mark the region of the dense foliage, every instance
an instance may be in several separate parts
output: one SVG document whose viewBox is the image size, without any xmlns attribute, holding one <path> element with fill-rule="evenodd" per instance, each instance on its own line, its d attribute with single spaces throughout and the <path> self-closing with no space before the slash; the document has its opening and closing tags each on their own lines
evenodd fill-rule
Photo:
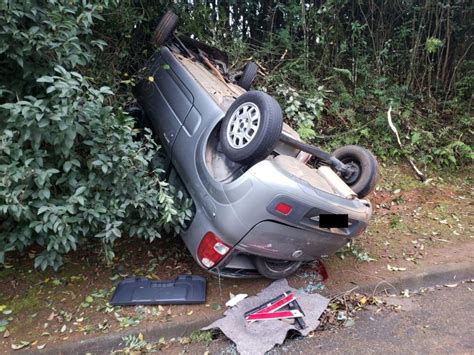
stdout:
<svg viewBox="0 0 474 355">
<path fill-rule="evenodd" d="M 106 71 L 111 79 L 115 79 L 115 87 L 124 95 L 129 91 L 126 85 L 151 50 L 149 46 L 149 36 L 160 15 L 166 8 L 171 7 L 180 15 L 181 21 L 179 30 L 228 51 L 231 56 L 234 67 L 240 67 L 245 60 L 255 59 L 260 65 L 259 87 L 267 90 L 278 97 L 287 114 L 287 118 L 299 131 L 304 138 L 331 148 L 343 144 L 359 143 L 370 146 L 379 157 L 397 157 L 402 153 L 387 125 L 386 112 L 391 104 L 394 109 L 394 120 L 401 133 L 406 152 L 426 164 L 455 167 L 472 162 L 473 123 L 472 116 L 472 95 L 474 83 L 473 28 L 474 7 L 472 2 L 464 0 L 423 1 L 409 0 L 230 0 L 220 1 L 202 0 L 160 1 L 144 0 L 139 1 L 122 1 L 120 8 L 106 14 L 106 24 L 99 32 L 111 43 L 104 55 L 105 63 L 113 62 L 113 72 Z"/>
<path fill-rule="evenodd" d="M 106 86 L 94 87 L 81 73 L 93 66 L 95 49 L 100 50 L 106 43 L 96 39 L 92 31 L 93 23 L 101 20 L 100 12 L 112 5 L 107 1 L 62 1 L 50 0 L 46 2 L 2 2 L 0 12 L 0 161 L 0 263 L 4 262 L 6 252 L 32 247 L 36 254 L 34 265 L 43 269 L 49 266 L 56 268 L 63 262 L 63 255 L 83 244 L 89 239 L 101 241 L 107 259 L 112 259 L 114 241 L 124 235 L 152 240 L 160 236 L 160 228 L 172 229 L 184 220 L 188 212 L 171 193 L 168 185 L 160 181 L 156 171 L 151 171 L 149 166 L 157 148 L 148 135 L 142 140 L 134 139 L 136 135 L 130 118 L 107 103 L 112 91 Z M 94 82 L 101 83 L 101 77 L 96 77 Z"/>
</svg>

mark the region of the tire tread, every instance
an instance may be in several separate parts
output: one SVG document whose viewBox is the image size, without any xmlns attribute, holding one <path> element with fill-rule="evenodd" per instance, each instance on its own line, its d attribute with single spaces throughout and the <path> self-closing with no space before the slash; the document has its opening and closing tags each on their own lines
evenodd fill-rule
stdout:
<svg viewBox="0 0 474 355">
<path fill-rule="evenodd" d="M 159 22 L 154 31 L 153 35 L 152 42 L 155 46 L 160 47 L 166 42 L 176 27 L 178 23 L 179 18 L 175 13 L 170 10 L 168 10 L 162 17 Z"/>
</svg>

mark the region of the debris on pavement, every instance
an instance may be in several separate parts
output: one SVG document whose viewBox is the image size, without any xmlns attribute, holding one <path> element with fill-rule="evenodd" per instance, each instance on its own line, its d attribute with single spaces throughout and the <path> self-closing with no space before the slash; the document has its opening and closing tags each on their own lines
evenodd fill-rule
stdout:
<svg viewBox="0 0 474 355">
<path fill-rule="evenodd" d="M 391 266 L 393 265 L 387 264 L 387 269 L 390 271 L 405 271 L 408 269 L 404 267 Z"/>
<path fill-rule="evenodd" d="M 290 288 L 286 279 L 281 279 L 274 282 L 255 296 L 249 297 L 243 300 L 234 307 L 228 310 L 224 313 L 224 317 L 202 329 L 207 330 L 218 328 L 230 339 L 235 343 L 240 354 L 262 354 L 271 349 L 277 344 L 282 344 L 290 330 L 295 330 L 305 337 L 312 331 L 316 329 L 320 323 L 319 319 L 329 303 L 328 299 L 318 294 L 307 294 L 303 291 Z M 298 325 L 289 323 L 283 320 L 270 320 L 263 322 L 256 321 L 251 323 L 244 320 L 244 314 L 250 310 L 260 305 L 264 302 L 274 298 L 285 292 L 290 292 L 296 297 L 301 308 L 305 315 L 305 320 L 306 328 L 302 329 L 298 329 Z"/>
<path fill-rule="evenodd" d="M 454 288 L 458 286 L 458 283 L 453 283 L 455 284 L 446 284 L 443 286 L 450 288 Z"/>
<path fill-rule="evenodd" d="M 228 300 L 225 305 L 228 307 L 233 307 L 238 303 L 247 297 L 248 297 L 248 294 L 238 294 L 233 296 Z"/>
<path fill-rule="evenodd" d="M 367 310 L 377 314 L 383 311 L 393 311 L 399 309 L 401 305 L 395 304 L 391 304 L 382 297 L 377 297 L 373 295 L 368 295 L 357 293 L 352 293 L 352 289 L 348 291 L 335 296 L 331 299 L 327 309 L 324 312 L 320 319 L 321 323 L 318 330 L 323 330 L 336 329 L 340 327 L 352 327 L 355 323 L 357 312 L 363 310 Z"/>
<path fill-rule="evenodd" d="M 339 321 L 343 321 L 347 320 L 347 318 L 345 312 L 346 311 L 339 311 L 336 318 Z"/>
</svg>

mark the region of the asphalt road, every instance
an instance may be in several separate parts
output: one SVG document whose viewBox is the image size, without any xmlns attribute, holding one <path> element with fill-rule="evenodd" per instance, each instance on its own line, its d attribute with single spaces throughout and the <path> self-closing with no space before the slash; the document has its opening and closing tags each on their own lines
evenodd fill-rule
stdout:
<svg viewBox="0 0 474 355">
<path fill-rule="evenodd" d="M 418 296 L 389 298 L 391 302 L 401 304 L 400 311 L 374 313 L 374 311 L 363 311 L 359 312 L 353 327 L 327 331 L 320 331 L 310 338 L 300 338 L 287 340 L 283 345 L 275 348 L 269 353 L 274 354 L 313 354 L 317 353 L 334 354 L 418 354 L 468 353 L 474 354 L 474 283 L 460 284 L 453 288 L 444 287 Z M 169 348 L 164 352 L 179 353 L 203 354 L 207 351 L 211 354 L 236 354 L 235 347 L 227 340 L 215 340 L 208 347 L 203 344 L 176 345 Z"/>
</svg>

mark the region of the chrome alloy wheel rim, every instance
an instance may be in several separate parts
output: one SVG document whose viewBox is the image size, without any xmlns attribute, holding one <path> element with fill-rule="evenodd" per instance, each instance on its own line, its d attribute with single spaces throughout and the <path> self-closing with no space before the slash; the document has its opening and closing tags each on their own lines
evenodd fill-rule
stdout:
<svg viewBox="0 0 474 355">
<path fill-rule="evenodd" d="M 226 134 L 227 140 L 230 146 L 235 149 L 242 149 L 252 142 L 256 135 L 260 125 L 261 117 L 259 108 L 254 103 L 247 102 L 240 105 L 233 113 L 228 124 Z"/>
</svg>

